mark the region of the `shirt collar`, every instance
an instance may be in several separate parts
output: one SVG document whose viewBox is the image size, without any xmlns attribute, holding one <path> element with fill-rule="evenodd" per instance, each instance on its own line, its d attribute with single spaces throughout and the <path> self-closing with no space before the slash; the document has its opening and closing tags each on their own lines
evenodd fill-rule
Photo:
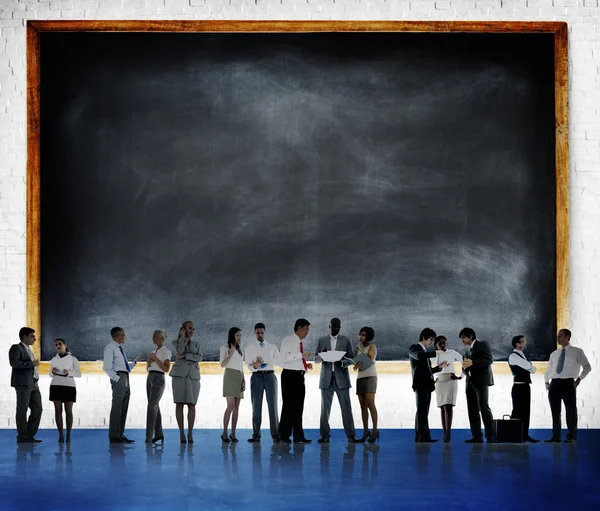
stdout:
<svg viewBox="0 0 600 511">
<path fill-rule="evenodd" d="M 339 334 L 335 336 L 334 337 L 331 333 L 330 336 L 330 340 L 337 340 Z"/>
<path fill-rule="evenodd" d="M 417 344 L 421 345 L 424 351 L 427 351 L 427 348 L 420 342 Z"/>
</svg>

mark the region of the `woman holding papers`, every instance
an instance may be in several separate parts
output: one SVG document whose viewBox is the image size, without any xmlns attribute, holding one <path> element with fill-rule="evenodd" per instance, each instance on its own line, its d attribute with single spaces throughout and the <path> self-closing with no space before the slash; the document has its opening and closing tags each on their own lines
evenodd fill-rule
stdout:
<svg viewBox="0 0 600 511">
<path fill-rule="evenodd" d="M 367 439 L 370 444 L 376 442 L 379 438 L 379 432 L 377 428 L 378 415 L 375 403 L 375 395 L 377 387 L 377 376 L 375 362 L 377 351 L 376 345 L 372 343 L 374 336 L 374 330 L 370 327 L 363 327 L 360 331 L 359 337 L 360 343 L 357 348 L 357 355 L 356 359 L 368 357 L 372 363 L 368 364 L 366 360 L 362 361 L 358 361 L 354 367 L 354 371 L 358 371 L 356 387 L 356 392 L 360 402 L 362 419 L 364 431 L 362 438 L 358 439 L 358 442 L 364 443 Z M 368 420 L 369 412 L 370 412 L 373 425 L 373 430 L 371 433 L 368 428 Z"/>
<path fill-rule="evenodd" d="M 156 348 L 148 353 L 147 366 L 147 375 L 146 386 L 148 403 L 147 407 L 146 424 L 146 443 L 151 443 L 155 444 L 159 442 L 164 443 L 164 437 L 162 425 L 162 418 L 159 406 L 165 387 L 165 373 L 169 373 L 172 353 L 164 345 L 168 334 L 163 330 L 155 330 L 153 334 L 152 340 Z"/>
<path fill-rule="evenodd" d="M 59 338 L 54 341 L 55 347 L 58 353 L 50 362 L 50 374 L 51 378 L 49 399 L 54 403 L 55 411 L 55 420 L 59 435 L 58 442 L 64 442 L 62 409 L 64 404 L 67 431 L 66 438 L 66 442 L 70 444 L 71 438 L 71 432 L 73 421 L 72 407 L 76 400 L 76 385 L 73 377 L 81 377 L 81 373 L 78 360 L 72 356 L 65 341 Z"/>
<path fill-rule="evenodd" d="M 240 347 L 241 337 L 241 329 L 234 327 L 229 330 L 227 343 L 220 348 L 220 365 L 225 369 L 223 383 L 223 395 L 226 399 L 227 405 L 223 419 L 223 432 L 221 436 L 222 441 L 226 443 L 230 442 L 237 442 L 236 433 L 239 405 L 245 389 L 245 381 L 243 371 L 243 353 Z M 228 426 L 231 417 L 231 435 L 228 436 Z"/>
<path fill-rule="evenodd" d="M 452 422 L 453 418 L 453 408 L 456 403 L 456 398 L 458 389 L 457 382 L 461 377 L 456 376 L 454 369 L 454 362 L 462 362 L 463 358 L 457 351 L 447 349 L 447 339 L 443 336 L 438 336 L 435 341 L 435 345 L 437 349 L 437 366 L 445 361 L 449 364 L 442 369 L 436 381 L 436 394 L 437 404 L 441 412 L 441 418 L 443 429 L 443 442 L 447 443 L 450 442 Z"/>
</svg>

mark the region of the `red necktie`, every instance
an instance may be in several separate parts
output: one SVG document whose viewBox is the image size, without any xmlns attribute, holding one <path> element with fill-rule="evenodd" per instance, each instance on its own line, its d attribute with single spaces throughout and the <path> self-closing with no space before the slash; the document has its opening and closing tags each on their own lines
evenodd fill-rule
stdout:
<svg viewBox="0 0 600 511">
<path fill-rule="evenodd" d="M 302 356 L 302 360 L 305 370 L 308 371 L 308 366 L 305 358 L 303 357 Z M 303 348 L 303 344 L 301 340 L 300 343 L 300 351 L 302 354 L 304 353 Z"/>
</svg>

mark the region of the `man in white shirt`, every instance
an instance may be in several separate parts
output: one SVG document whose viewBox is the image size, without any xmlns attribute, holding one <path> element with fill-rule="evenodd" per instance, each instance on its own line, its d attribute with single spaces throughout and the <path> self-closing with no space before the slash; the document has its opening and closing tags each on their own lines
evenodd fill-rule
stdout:
<svg viewBox="0 0 600 511">
<path fill-rule="evenodd" d="M 19 332 L 20 343 L 12 345 L 9 351 L 9 361 L 12 368 L 11 379 L 11 386 L 15 388 L 16 394 L 16 423 L 18 434 L 17 443 L 38 443 L 42 441 L 34 438 L 38 430 L 42 412 L 42 401 L 38 385 L 39 375 L 38 371 L 39 361 L 32 352 L 31 347 L 36 342 L 35 330 L 28 327 L 22 327 Z M 28 420 L 27 415 L 28 407 L 31 411 Z"/>
<path fill-rule="evenodd" d="M 251 443 L 260 442 L 261 438 L 262 408 L 264 394 L 266 394 L 269 415 L 271 436 L 274 442 L 279 442 L 279 425 L 277 405 L 278 400 L 277 379 L 274 373 L 274 364 L 278 363 L 279 351 L 276 346 L 265 341 L 265 332 L 266 328 L 263 323 L 257 323 L 253 329 L 257 340 L 244 349 L 244 358 L 252 374 L 250 382 L 251 390 L 251 400 L 253 413 L 252 418 L 253 436 L 247 441 Z"/>
<path fill-rule="evenodd" d="M 281 379 L 282 397 L 282 411 L 279 426 L 280 441 L 285 444 L 289 444 L 293 435 L 294 443 L 307 444 L 313 442 L 305 437 L 302 422 L 305 394 L 304 374 L 307 370 L 312 369 L 312 365 L 305 360 L 313 354 L 304 350 L 303 341 L 308 335 L 310 323 L 304 317 L 295 321 L 294 334 L 283 339 L 280 352 L 281 367 L 283 368 Z"/>
<path fill-rule="evenodd" d="M 113 327 L 111 331 L 112 342 L 107 345 L 104 350 L 103 365 L 103 370 L 106 372 L 110 379 L 112 390 L 112 402 L 109 423 L 109 439 L 110 443 L 133 443 L 134 441 L 125 437 L 124 433 L 130 396 L 129 373 L 140 359 L 139 355 L 131 365 L 127 360 L 122 347 L 126 339 L 125 331 L 120 327 Z"/>
<path fill-rule="evenodd" d="M 511 393 L 513 406 L 511 418 L 522 420 L 522 432 L 523 442 L 537 443 L 540 441 L 529 437 L 531 393 L 530 389 L 531 379 L 531 374 L 535 373 L 536 369 L 531 362 L 529 362 L 523 352 L 526 345 L 526 338 L 522 335 L 516 335 L 512 340 L 513 351 L 507 360 L 512 373 L 514 381 Z"/>
<path fill-rule="evenodd" d="M 564 402 L 568 432 L 565 443 L 575 443 L 577 435 L 577 422 L 576 389 L 580 383 L 591 371 L 591 366 L 582 349 L 570 345 L 571 331 L 567 329 L 560 329 L 557 335 L 557 342 L 561 347 L 553 352 L 550 357 L 545 375 L 545 383 L 548 395 L 552 416 L 553 425 L 551 438 L 545 441 L 549 443 L 561 443 L 561 401 Z"/>
</svg>

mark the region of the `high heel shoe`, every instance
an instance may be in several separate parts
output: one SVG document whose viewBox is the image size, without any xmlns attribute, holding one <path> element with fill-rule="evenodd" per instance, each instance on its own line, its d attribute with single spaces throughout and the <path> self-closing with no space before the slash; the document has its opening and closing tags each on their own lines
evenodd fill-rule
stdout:
<svg viewBox="0 0 600 511">
<path fill-rule="evenodd" d="M 239 441 L 235 436 L 231 435 L 230 434 L 229 438 L 231 442 L 237 443 Z"/>
<path fill-rule="evenodd" d="M 371 444 L 378 442 L 380 437 L 380 433 L 381 432 L 377 431 L 373 433 L 372 433 L 367 441 Z"/>
<path fill-rule="evenodd" d="M 156 444 L 159 442 L 162 444 L 160 445 L 164 445 L 164 435 L 159 435 L 161 436 L 154 437 L 152 440 L 152 444 Z"/>
<path fill-rule="evenodd" d="M 222 434 L 221 437 L 223 443 L 228 443 L 232 441 L 226 436 L 224 435 L 226 434 Z"/>
<path fill-rule="evenodd" d="M 370 437 L 371 433 L 371 431 L 369 430 L 365 433 L 364 433 L 363 437 L 357 440 L 357 443 L 365 443 L 366 440 Z"/>
</svg>

